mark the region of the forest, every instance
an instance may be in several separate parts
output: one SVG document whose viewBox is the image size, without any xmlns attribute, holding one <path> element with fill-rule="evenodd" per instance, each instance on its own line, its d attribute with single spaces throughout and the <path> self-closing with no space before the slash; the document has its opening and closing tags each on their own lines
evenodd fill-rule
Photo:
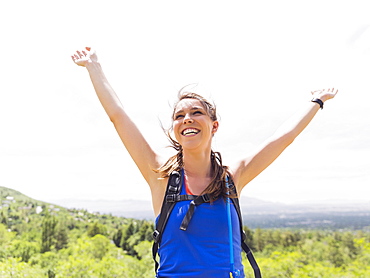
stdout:
<svg viewBox="0 0 370 278">
<path fill-rule="evenodd" d="M 68 209 L 32 199 L 16 191 L 0 186 L 0 277 L 5 278 L 31 277 L 35 278 L 42 277 L 53 278 L 70 277 L 75 278 L 154 277 L 154 266 L 151 253 L 153 222 L 151 221 L 120 217 L 107 214 L 91 213 L 86 210 Z M 265 229 L 257 228 L 251 229 L 245 226 L 248 244 L 253 250 L 264 277 L 268 278 L 289 277 L 317 277 L 333 278 L 348 277 L 370 277 L 370 235 L 369 226 L 359 230 L 351 229 L 281 229 L 273 228 Z M 246 258 L 244 260 L 246 277 L 253 277 L 253 272 Z"/>
</svg>

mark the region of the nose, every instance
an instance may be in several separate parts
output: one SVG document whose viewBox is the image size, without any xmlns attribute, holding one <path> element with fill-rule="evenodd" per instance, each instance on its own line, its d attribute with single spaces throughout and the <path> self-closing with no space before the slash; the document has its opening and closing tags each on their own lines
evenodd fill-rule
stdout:
<svg viewBox="0 0 370 278">
<path fill-rule="evenodd" d="M 184 124 L 189 124 L 193 123 L 193 119 L 191 118 L 189 114 L 186 114 L 183 121 Z"/>
</svg>

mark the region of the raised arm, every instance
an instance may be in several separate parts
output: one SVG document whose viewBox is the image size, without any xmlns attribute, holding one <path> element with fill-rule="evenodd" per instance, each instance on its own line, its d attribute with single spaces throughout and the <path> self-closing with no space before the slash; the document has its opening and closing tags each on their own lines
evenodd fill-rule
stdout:
<svg viewBox="0 0 370 278">
<path fill-rule="evenodd" d="M 321 90 L 312 92 L 312 97 L 315 102 L 308 102 L 305 108 L 297 113 L 285 122 L 277 131 L 246 158 L 238 162 L 234 167 L 230 168 L 234 175 L 234 180 L 239 194 L 244 186 L 247 184 L 271 164 L 294 140 L 306 127 L 312 120 L 323 103 L 329 99 L 334 98 L 338 91 L 334 89 L 329 89 L 327 90 Z"/>
<path fill-rule="evenodd" d="M 98 58 L 94 50 L 86 46 L 86 50 L 78 51 L 72 56 L 72 59 L 77 65 L 85 67 L 87 69 L 96 93 L 102 105 L 117 131 L 123 143 L 149 185 L 154 184 L 157 177 L 157 175 L 151 170 L 159 167 L 159 158 L 147 142 L 135 124 L 126 113 L 119 99 L 107 79 L 98 60 Z"/>
</svg>

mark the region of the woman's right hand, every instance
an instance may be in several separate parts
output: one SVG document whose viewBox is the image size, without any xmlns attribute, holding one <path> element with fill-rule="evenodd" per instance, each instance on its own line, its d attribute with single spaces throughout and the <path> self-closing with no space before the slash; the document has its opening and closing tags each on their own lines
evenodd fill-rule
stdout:
<svg viewBox="0 0 370 278">
<path fill-rule="evenodd" d="M 94 50 L 91 49 L 91 47 L 85 47 L 85 50 L 80 51 L 76 51 L 76 53 L 75 54 L 71 56 L 74 63 L 78 65 L 78 66 L 82 66 L 85 67 L 87 63 L 92 62 L 96 62 L 97 60 L 97 56 Z"/>
<path fill-rule="evenodd" d="M 327 100 L 334 98 L 338 92 L 338 89 L 332 88 L 328 89 L 327 89 L 312 91 L 311 93 L 314 98 L 318 98 L 322 100 L 324 103 Z"/>
</svg>

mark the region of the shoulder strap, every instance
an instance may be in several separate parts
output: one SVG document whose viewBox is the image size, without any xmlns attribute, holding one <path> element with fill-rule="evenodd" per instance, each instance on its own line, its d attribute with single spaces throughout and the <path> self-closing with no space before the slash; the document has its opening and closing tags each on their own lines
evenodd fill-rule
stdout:
<svg viewBox="0 0 370 278">
<path fill-rule="evenodd" d="M 182 176 L 179 172 L 175 171 L 171 173 L 171 174 L 168 180 L 166 191 L 158 221 L 157 222 L 155 231 L 153 233 L 153 238 L 154 240 L 152 248 L 152 253 L 153 259 L 155 263 L 155 272 L 157 272 L 159 265 L 156 260 L 156 256 L 161 238 L 168 219 L 175 204 L 177 200 L 176 199 L 178 195 L 179 195 L 181 191 L 182 181 Z"/>
<path fill-rule="evenodd" d="M 180 195 L 182 184 L 182 174 L 174 170 L 169 177 L 167 187 L 162 205 L 161 211 L 157 222 L 155 231 L 153 233 L 153 238 L 154 240 L 152 248 L 152 253 L 153 259 L 155 263 L 155 271 L 156 273 L 159 266 L 159 264 L 156 259 L 156 257 L 163 232 L 167 223 L 169 217 L 176 202 L 186 200 L 192 200 L 194 196 L 184 195 Z M 262 278 L 261 273 L 259 268 L 250 248 L 249 248 L 245 242 L 246 237 L 245 233 L 243 229 L 243 224 L 239 201 L 239 198 L 231 198 L 238 215 L 240 225 L 241 240 L 241 244 L 242 248 L 246 253 L 248 259 L 254 271 L 255 278 Z M 181 229 L 186 230 L 187 225 L 191 218 L 192 214 L 191 212 L 189 220 L 185 215 L 182 225 Z M 209 201 L 210 200 L 202 200 L 205 198 L 203 194 L 202 196 L 198 196 L 199 201 L 195 202 L 195 200 L 193 200 L 194 205 L 198 205 L 201 203 Z M 231 178 L 231 182 L 233 186 L 233 183 Z M 185 222 L 185 228 L 183 227 Z M 232 187 L 236 190 L 234 186 Z"/>
<path fill-rule="evenodd" d="M 239 199 L 237 198 L 231 198 L 238 215 L 240 226 L 241 242 L 241 246 L 244 252 L 245 252 L 249 262 L 252 267 L 254 271 L 255 278 L 262 278 L 261 273 L 258 265 L 255 259 L 251 250 L 245 242 L 246 236 L 246 235 L 243 229 L 243 225 L 242 216 L 240 208 Z M 236 190 L 234 185 L 233 187 L 235 192 L 232 193 L 236 193 Z M 232 179 L 231 181 L 232 185 L 233 185 Z"/>
<path fill-rule="evenodd" d="M 202 194 L 204 195 L 197 196 L 193 196 L 185 195 L 191 197 L 192 201 L 190 203 L 189 208 L 186 214 L 183 219 L 182 224 L 181 222 L 180 228 L 181 230 L 186 231 L 190 221 L 195 211 L 196 206 L 208 202 L 210 202 L 210 195 L 208 194 Z"/>
</svg>

